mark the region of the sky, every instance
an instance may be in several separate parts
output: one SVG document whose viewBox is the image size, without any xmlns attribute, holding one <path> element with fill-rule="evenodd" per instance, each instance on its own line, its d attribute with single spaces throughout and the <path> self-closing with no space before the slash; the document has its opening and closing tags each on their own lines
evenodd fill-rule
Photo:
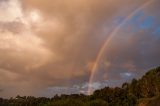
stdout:
<svg viewBox="0 0 160 106">
<path fill-rule="evenodd" d="M 160 61 L 160 16 L 159 10 L 160 8 L 160 0 L 81 0 L 66 0 L 68 1 L 60 0 L 0 0 L 0 97 L 14 97 L 17 95 L 24 95 L 52 97 L 56 94 L 63 94 L 82 93 L 86 94 L 88 91 L 88 87 L 94 90 L 108 86 L 114 87 L 119 86 L 124 82 L 128 82 L 135 78 L 139 78 L 148 70 L 159 65 Z M 96 59 L 104 45 L 107 40 L 107 42 L 98 61 Z M 96 63 L 96 70 L 93 69 Z M 94 77 L 91 79 L 91 74 Z"/>
</svg>

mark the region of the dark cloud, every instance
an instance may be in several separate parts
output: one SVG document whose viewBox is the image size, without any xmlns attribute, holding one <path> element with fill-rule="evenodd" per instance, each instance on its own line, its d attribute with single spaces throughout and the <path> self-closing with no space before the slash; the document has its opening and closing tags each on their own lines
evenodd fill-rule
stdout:
<svg viewBox="0 0 160 106">
<path fill-rule="evenodd" d="M 0 84 L 4 89 L 3 96 L 14 96 L 18 94 L 27 95 L 43 95 L 47 96 L 51 93 L 58 93 L 62 92 L 67 93 L 86 92 L 87 88 L 89 84 L 87 82 L 91 72 L 90 72 L 98 52 L 112 30 L 113 30 L 131 13 L 146 2 L 146 0 L 133 0 L 135 1 L 127 0 L 122 0 L 118 1 L 108 0 L 102 1 L 96 0 L 92 1 L 88 0 L 77 0 L 79 1 L 72 0 L 68 1 L 52 0 L 11 0 L 5 2 L 5 12 L 0 8 L 1 13 L 0 20 L 0 58 L 1 56 L 0 65 L 1 68 L 0 73 L 4 75 L 0 79 Z M 95 89 L 103 87 L 106 85 L 112 86 L 121 84 L 122 82 L 132 79 L 128 77 L 138 77 L 143 74 L 145 70 L 155 66 L 159 64 L 159 55 L 160 51 L 158 50 L 159 42 L 158 34 L 159 35 L 158 27 L 159 25 L 159 14 L 157 10 L 159 9 L 158 0 L 151 4 L 151 5 L 141 10 L 143 14 L 139 16 L 136 22 L 132 19 L 124 25 L 121 29 L 110 42 L 106 49 L 104 56 L 101 60 L 95 78 L 95 82 L 91 86 Z M 150 20 L 149 16 L 154 16 L 152 24 L 146 23 Z M 5 80 L 11 83 L 4 83 Z M 149 28 L 145 26 L 149 24 Z"/>
<path fill-rule="evenodd" d="M 0 0 L 0 3 L 4 2 L 8 2 L 10 0 Z"/>
<path fill-rule="evenodd" d="M 7 31 L 15 33 L 19 33 L 23 31 L 24 31 L 24 27 L 23 23 L 22 23 L 18 21 L 14 21 L 12 22 L 0 22 L 0 31 L 3 32 Z"/>
<path fill-rule="evenodd" d="M 134 23 L 136 23 L 134 20 L 132 23 L 128 22 L 128 24 L 124 25 L 114 38 L 112 40 L 109 45 L 106 49 L 106 54 L 108 54 L 104 56 L 103 62 L 108 61 L 111 65 L 110 64 L 107 68 L 103 68 L 105 67 L 105 63 L 101 63 L 100 70 L 101 68 L 100 75 L 106 72 L 107 76 L 107 78 L 116 79 L 120 79 L 123 77 L 119 74 L 122 73 L 133 73 L 131 74 L 135 76 L 133 77 L 141 77 L 147 70 L 152 68 L 158 66 L 160 62 L 160 57 L 159 55 L 160 51 L 158 48 L 160 40 L 160 37 L 158 33 L 154 33 L 158 23 L 160 26 L 160 22 L 158 19 L 159 16 L 156 16 L 153 23 L 151 27 L 146 29 L 140 28 L 136 29 L 138 28 L 140 23 L 143 24 L 144 15 L 145 17 L 155 16 L 153 13 L 148 13 L 146 12 L 145 14 L 141 14 L 143 15 L 137 19 L 137 20 L 141 21 L 138 25 Z"/>
</svg>

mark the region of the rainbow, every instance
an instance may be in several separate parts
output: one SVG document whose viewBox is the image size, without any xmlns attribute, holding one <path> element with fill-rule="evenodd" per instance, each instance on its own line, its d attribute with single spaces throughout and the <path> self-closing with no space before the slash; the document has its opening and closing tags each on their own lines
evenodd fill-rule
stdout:
<svg viewBox="0 0 160 106">
<path fill-rule="evenodd" d="M 89 82 L 88 91 L 87 91 L 89 95 L 92 93 L 92 87 L 89 85 L 92 85 L 94 77 L 98 67 L 98 65 L 100 61 L 107 46 L 111 40 L 117 33 L 126 22 L 128 21 L 138 12 L 152 3 L 154 0 L 148 0 L 150 1 L 146 0 L 148 1 L 146 2 L 130 14 L 121 22 L 123 23 L 121 23 L 110 33 L 108 38 L 107 38 L 105 42 L 100 49 L 97 56 L 93 66 L 91 70 L 91 74 L 89 80 Z"/>
</svg>

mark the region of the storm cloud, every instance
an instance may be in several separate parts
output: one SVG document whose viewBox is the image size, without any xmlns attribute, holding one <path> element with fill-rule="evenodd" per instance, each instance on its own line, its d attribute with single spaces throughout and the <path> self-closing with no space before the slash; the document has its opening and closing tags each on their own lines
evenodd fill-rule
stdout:
<svg viewBox="0 0 160 106">
<path fill-rule="evenodd" d="M 144 4 L 147 0 L 133 0 L 135 1 L 127 0 L 93 0 L 95 1 L 87 0 L 72 0 L 68 1 L 54 0 L 0 0 L 0 69 L 0 75 L 1 73 L 0 82 L 0 96 L 7 97 L 19 95 L 49 96 L 51 92 L 52 94 L 61 93 L 78 93 L 85 92 L 86 88 L 83 86 L 89 86 L 88 82 L 93 64 L 100 49 L 113 30 L 131 13 Z M 130 81 L 133 77 L 137 78 L 144 74 L 146 70 L 147 70 L 160 64 L 160 50 L 158 49 L 160 41 L 160 27 L 159 0 L 154 0 L 151 4 L 137 12 L 132 18 L 127 21 L 112 39 L 106 48 L 104 55 L 100 62 L 94 79 L 93 88 L 97 89 L 101 87 L 119 85 L 125 81 Z"/>
</svg>

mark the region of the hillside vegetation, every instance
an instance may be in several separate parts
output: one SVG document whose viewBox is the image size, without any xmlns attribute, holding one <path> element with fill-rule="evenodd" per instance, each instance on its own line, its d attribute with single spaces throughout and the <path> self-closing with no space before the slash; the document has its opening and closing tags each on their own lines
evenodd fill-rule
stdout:
<svg viewBox="0 0 160 106">
<path fill-rule="evenodd" d="M 160 106 L 160 67 L 158 67 L 149 71 L 140 79 L 134 79 L 130 82 L 132 83 L 125 83 L 121 86 L 123 87 L 116 87 L 114 88 L 106 87 L 102 89 L 96 90 L 93 94 L 89 96 L 82 94 L 75 94 L 67 95 L 63 94 L 59 96 L 60 95 L 56 95 L 52 98 L 48 98 L 42 97 L 37 98 L 30 96 L 22 96 L 24 97 L 18 96 L 15 98 L 6 99 L 0 98 L 0 106 Z"/>
<path fill-rule="evenodd" d="M 160 106 L 160 96 L 156 97 L 150 98 L 145 98 L 140 100 L 138 106 Z"/>
</svg>

